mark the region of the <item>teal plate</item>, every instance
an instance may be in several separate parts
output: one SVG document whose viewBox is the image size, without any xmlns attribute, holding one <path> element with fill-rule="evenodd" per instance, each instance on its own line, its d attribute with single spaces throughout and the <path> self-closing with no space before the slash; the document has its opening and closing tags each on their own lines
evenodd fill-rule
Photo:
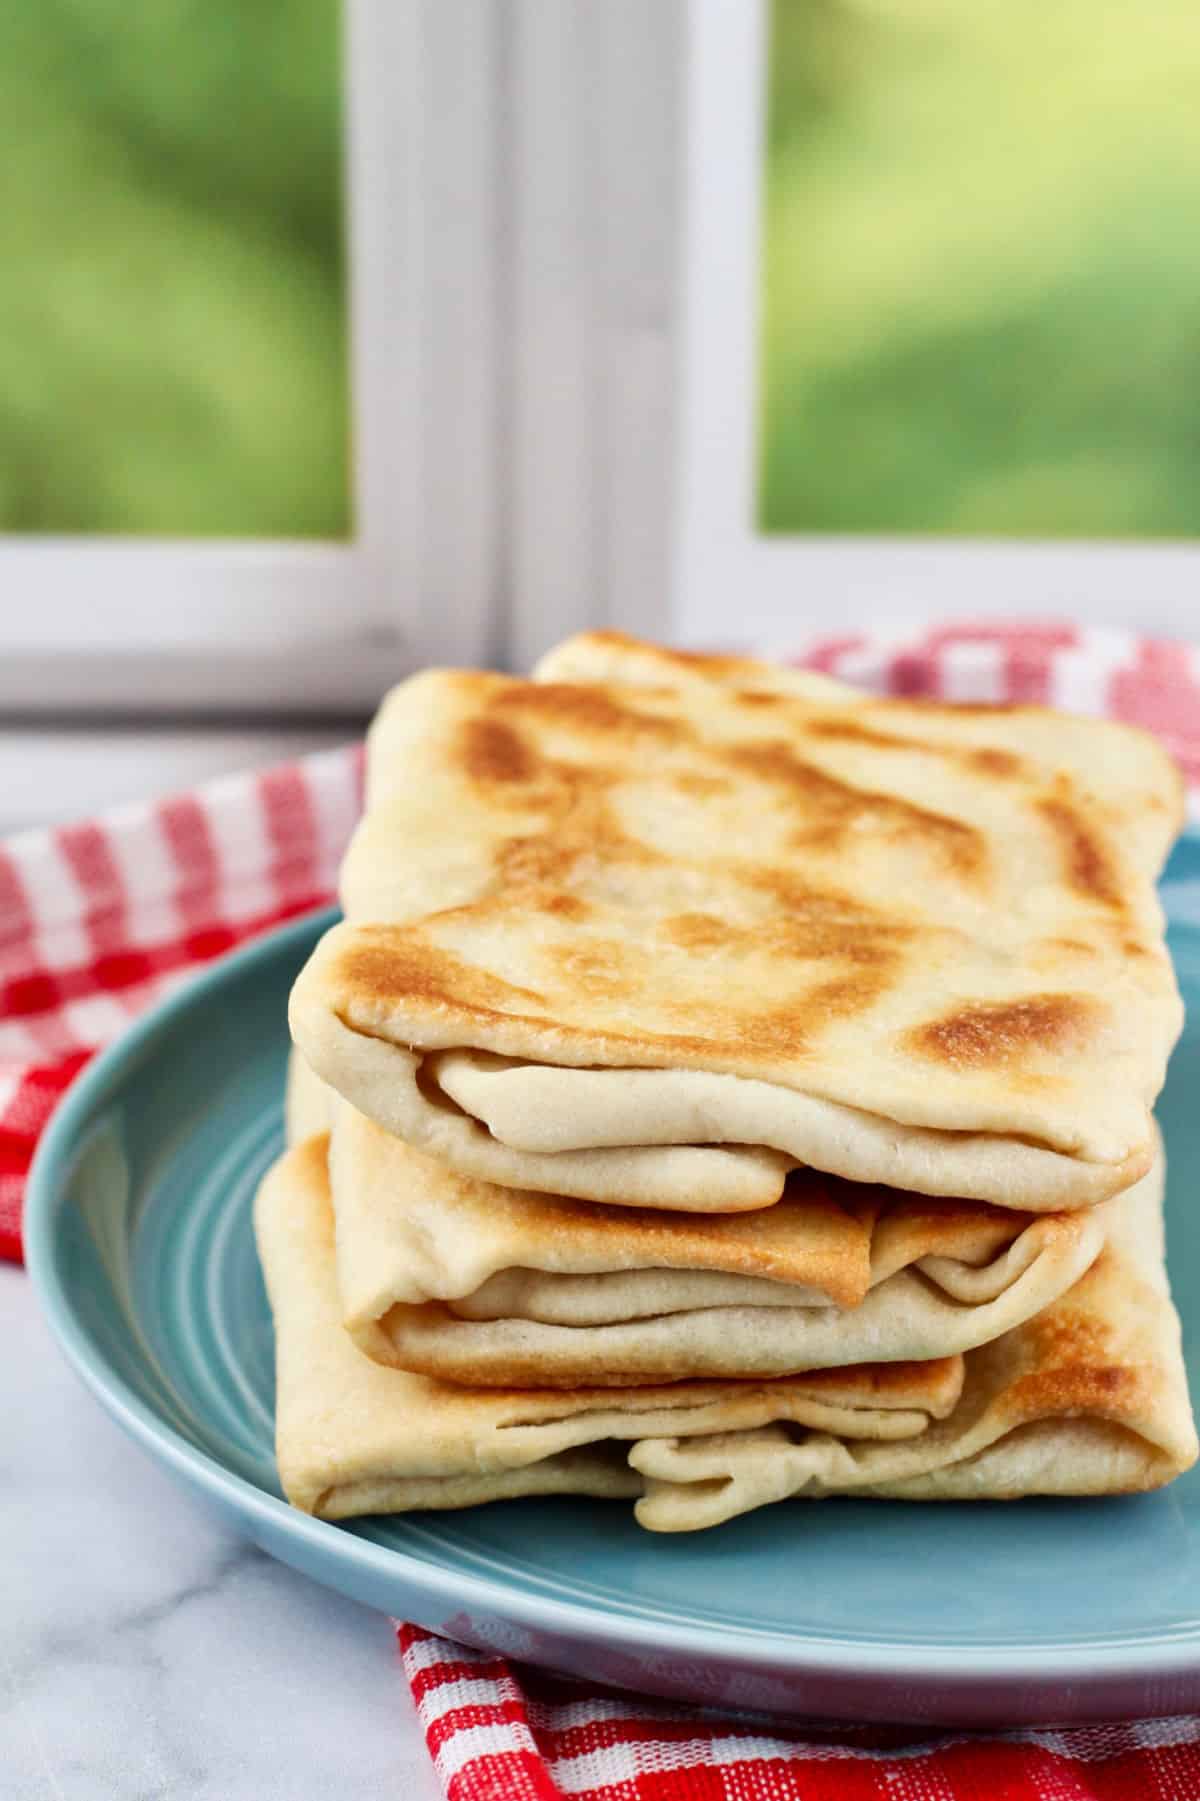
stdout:
<svg viewBox="0 0 1200 1801">
<path fill-rule="evenodd" d="M 121 1425 L 270 1553 L 357 1599 L 482 1647 L 613 1683 L 725 1706 L 825 1717 L 1008 1724 L 1169 1713 L 1200 1708 L 1200 1471 L 1157 1495 L 1134 1499 L 927 1506 L 849 1501 L 774 1507 L 695 1536 L 658 1538 L 636 1527 L 628 1504 L 529 1499 L 456 1513 L 382 1517 L 342 1527 L 308 1519 L 282 1502 L 272 1456 L 272 1333 L 251 1239 L 251 1202 L 258 1179 L 281 1147 L 286 998 L 292 979 L 329 916 L 301 921 L 216 965 L 142 1021 L 85 1072 L 57 1113 L 37 1156 L 27 1207 L 28 1264 L 55 1332 L 80 1375 Z M 1200 1006 L 1194 1005 L 1159 1111 L 1168 1142 L 1170 1259 L 1196 1388 L 1200 1310 Z M 1178 845 L 1163 885 L 1179 979 L 1189 1004 L 1200 1000 L 1200 835 Z"/>
</svg>

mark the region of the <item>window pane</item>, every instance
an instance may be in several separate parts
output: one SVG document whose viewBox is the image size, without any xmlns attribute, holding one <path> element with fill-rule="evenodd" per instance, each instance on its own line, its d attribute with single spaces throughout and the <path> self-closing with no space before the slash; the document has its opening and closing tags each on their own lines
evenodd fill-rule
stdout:
<svg viewBox="0 0 1200 1801">
<path fill-rule="evenodd" d="M 0 530 L 14 532 L 341 537 L 349 530 L 347 371 L 341 191 L 339 6 L 332 0 L 41 0 L 3 8 L 0 32 Z"/>
<path fill-rule="evenodd" d="M 1141 537 L 1200 535 L 1200 9 L 1181 0 L 883 0 L 775 0 L 772 11 L 765 248 L 759 525 L 766 530 Z"/>
</svg>

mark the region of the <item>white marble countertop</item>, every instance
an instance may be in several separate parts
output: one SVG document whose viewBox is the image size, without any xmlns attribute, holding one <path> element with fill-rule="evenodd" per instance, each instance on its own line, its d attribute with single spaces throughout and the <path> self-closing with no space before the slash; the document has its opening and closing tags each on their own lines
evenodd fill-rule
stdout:
<svg viewBox="0 0 1200 1801">
<path fill-rule="evenodd" d="M 440 1794 L 417 1724 L 388 1620 L 310 1583 L 216 1522 L 114 1426 L 82 1387 L 51 1340 L 23 1272 L 0 1265 L 0 1600 L 0 1736 L 4 1801 L 299 1801 L 337 1795 L 339 1801 L 435 1801 Z"/>
</svg>

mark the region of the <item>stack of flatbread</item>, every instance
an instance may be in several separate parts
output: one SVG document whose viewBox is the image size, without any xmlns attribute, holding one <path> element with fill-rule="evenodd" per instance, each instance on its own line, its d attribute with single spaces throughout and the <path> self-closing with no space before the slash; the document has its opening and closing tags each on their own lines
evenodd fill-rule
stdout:
<svg viewBox="0 0 1200 1801">
<path fill-rule="evenodd" d="M 1198 1452 L 1162 1247 L 1163 1156 L 1151 1113 L 1182 1018 L 1153 883 L 1181 818 L 1180 780 L 1155 741 L 1129 728 L 1026 706 L 996 709 L 870 698 L 823 677 L 736 659 L 688 657 L 610 634 L 591 634 L 555 650 L 528 681 L 469 671 L 427 671 L 388 696 L 369 737 L 366 812 L 342 868 L 343 921 L 323 937 L 293 989 L 288 1151 L 261 1187 L 256 1228 L 276 1324 L 278 1467 L 290 1500 L 324 1517 L 566 1492 L 632 1498 L 641 1524 L 665 1532 L 708 1526 L 773 1500 L 849 1493 L 931 1499 L 1132 1492 L 1169 1482 Z"/>
</svg>

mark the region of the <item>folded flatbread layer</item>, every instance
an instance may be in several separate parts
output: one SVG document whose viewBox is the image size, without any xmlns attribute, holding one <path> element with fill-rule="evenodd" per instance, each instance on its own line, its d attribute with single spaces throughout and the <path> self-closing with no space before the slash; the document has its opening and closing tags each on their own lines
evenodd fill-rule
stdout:
<svg viewBox="0 0 1200 1801">
<path fill-rule="evenodd" d="M 796 1163 L 899 1188 L 1049 1211 L 1095 1202 L 1144 1174 L 1151 1154 L 1149 1112 L 1182 1018 L 1152 880 L 1181 815 L 1179 778 L 1164 752 L 1130 728 L 1027 708 L 998 713 L 876 701 L 754 664 L 718 665 L 682 680 L 575 685 L 444 670 L 413 678 L 387 700 L 370 736 L 370 804 L 343 866 L 345 922 L 322 940 L 292 994 L 292 1031 L 314 1068 L 367 1115 L 464 1173 L 503 1184 L 632 1205 L 729 1212 L 771 1204 Z"/>
<path fill-rule="evenodd" d="M 749 1215 L 672 1214 L 616 1208 L 498 1187 L 459 1175 L 397 1140 L 342 1102 L 338 1109 L 329 1152 L 343 1324 L 364 1353 L 378 1361 L 475 1386 L 629 1385 L 702 1377 L 764 1378 L 855 1363 L 923 1360 L 953 1356 L 1011 1329 L 1067 1291 L 1100 1252 L 1109 1207 L 1044 1217 L 857 1187 L 807 1170 L 796 1172 L 779 1204 Z M 1157 1164 L 1143 1183 L 1153 1191 L 1161 1180 Z"/>
<path fill-rule="evenodd" d="M 291 1149 L 268 1173 L 256 1199 L 255 1224 L 276 1332 L 276 1447 L 281 1483 L 291 1503 L 326 1518 L 416 1508 L 450 1508 L 532 1493 L 639 1494 L 643 1480 L 628 1468 L 619 1440 L 746 1428 L 783 1417 L 843 1437 L 916 1435 L 953 1408 L 961 1390 L 962 1361 L 823 1372 L 782 1384 L 688 1383 L 651 1389 L 476 1393 L 375 1364 L 360 1354 L 340 1324 L 325 1140 L 318 1136 Z"/>
<path fill-rule="evenodd" d="M 1153 1489 L 1173 1479 L 1196 1460 L 1197 1442 L 1187 1391 L 1179 1321 L 1171 1301 L 1165 1271 L 1161 1203 L 1158 1189 L 1145 1183 L 1109 1204 L 1110 1230 L 1104 1251 L 1076 1285 L 1039 1315 L 967 1356 L 964 1391 L 953 1413 L 904 1446 L 852 1445 L 835 1435 L 793 1431 L 782 1423 L 712 1438 L 638 1443 L 629 1458 L 648 1480 L 637 1514 L 642 1525 L 662 1531 L 696 1530 L 782 1498 L 849 1494 L 907 1499 L 1009 1499 L 1032 1494 L 1103 1495 Z"/>
</svg>

